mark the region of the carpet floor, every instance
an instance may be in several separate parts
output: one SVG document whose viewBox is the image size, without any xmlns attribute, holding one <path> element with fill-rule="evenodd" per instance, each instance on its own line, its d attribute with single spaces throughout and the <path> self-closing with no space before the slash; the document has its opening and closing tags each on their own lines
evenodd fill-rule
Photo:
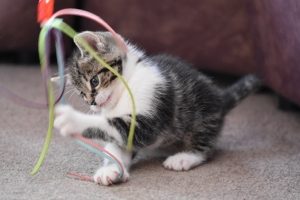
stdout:
<svg viewBox="0 0 300 200">
<path fill-rule="evenodd" d="M 162 166 L 160 160 L 151 160 L 136 164 L 132 170 L 129 182 L 110 187 L 100 186 L 93 183 L 75 180 L 67 177 L 66 172 L 75 171 L 90 174 L 97 168 L 98 158 L 94 155 L 77 145 L 74 141 L 60 137 L 55 131 L 45 163 L 37 175 L 31 177 L 30 172 L 39 155 L 45 137 L 48 121 L 47 110 L 38 110 L 21 107 L 4 98 L 0 98 L 0 179 L 1 183 L 0 192 L 0 199 L 141 199 L 226 199 L 230 200 L 239 199 L 300 199 L 300 113 L 278 111 L 276 98 L 269 94 L 257 94 L 249 97 L 228 114 L 225 125 L 218 143 L 218 147 L 214 158 L 205 164 L 187 172 L 176 172 L 165 170 Z M 45 101 L 43 97 L 44 93 L 41 81 L 39 68 L 35 66 L 20 67 L 2 64 L 0 68 L 0 85 L 4 85 L 24 97 L 37 101 Z"/>
</svg>

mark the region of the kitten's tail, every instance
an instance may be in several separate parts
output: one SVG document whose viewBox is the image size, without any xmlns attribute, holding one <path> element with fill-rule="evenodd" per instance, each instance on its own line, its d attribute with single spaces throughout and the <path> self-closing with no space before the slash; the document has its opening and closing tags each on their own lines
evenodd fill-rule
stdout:
<svg viewBox="0 0 300 200">
<path fill-rule="evenodd" d="M 242 100 L 249 95 L 259 89 L 262 84 L 262 81 L 256 76 L 252 74 L 251 74 L 242 78 L 234 84 L 228 88 L 224 90 L 223 97 L 223 106 L 224 104 L 223 111 L 225 115 L 228 112 L 233 108 Z"/>
</svg>

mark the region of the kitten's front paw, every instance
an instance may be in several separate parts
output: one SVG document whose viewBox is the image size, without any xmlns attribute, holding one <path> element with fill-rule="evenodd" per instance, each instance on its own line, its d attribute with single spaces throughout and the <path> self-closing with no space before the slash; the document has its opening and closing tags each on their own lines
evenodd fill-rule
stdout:
<svg viewBox="0 0 300 200">
<path fill-rule="evenodd" d="M 97 171 L 93 178 L 94 178 L 94 181 L 98 184 L 107 186 L 111 185 L 115 183 L 125 182 L 128 181 L 129 177 L 129 173 L 125 170 L 123 175 L 120 179 L 119 174 L 120 173 L 118 167 L 114 165 L 107 165 L 109 166 L 104 166 L 97 170 Z"/>
<path fill-rule="evenodd" d="M 58 105 L 57 107 L 56 105 L 55 111 L 56 117 L 54 123 L 54 127 L 57 128 L 62 136 L 68 136 L 73 134 L 82 132 L 83 131 L 83 127 L 81 126 L 80 113 L 68 105 Z"/>
</svg>

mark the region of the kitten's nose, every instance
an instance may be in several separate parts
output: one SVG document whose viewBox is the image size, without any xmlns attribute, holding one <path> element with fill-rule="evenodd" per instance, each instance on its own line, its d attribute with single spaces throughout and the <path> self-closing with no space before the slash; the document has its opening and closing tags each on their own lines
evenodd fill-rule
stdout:
<svg viewBox="0 0 300 200">
<path fill-rule="evenodd" d="M 97 105 L 94 99 L 91 103 L 91 105 Z"/>
</svg>

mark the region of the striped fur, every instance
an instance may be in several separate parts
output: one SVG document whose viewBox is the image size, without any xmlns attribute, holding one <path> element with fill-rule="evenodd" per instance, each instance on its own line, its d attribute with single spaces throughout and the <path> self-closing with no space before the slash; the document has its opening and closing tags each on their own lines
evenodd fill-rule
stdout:
<svg viewBox="0 0 300 200">
<path fill-rule="evenodd" d="M 260 81 L 252 75 L 246 77 L 226 90 L 221 90 L 207 77 L 182 60 L 168 55 L 147 56 L 128 42 L 129 53 L 124 54 L 113 41 L 109 33 L 95 32 L 85 32 L 80 35 L 89 38 L 88 42 L 97 43 L 101 40 L 101 44 L 91 44 L 98 52 L 120 72 L 127 81 L 135 97 L 137 108 L 137 123 L 134 140 L 134 154 L 138 154 L 147 150 L 158 150 L 166 152 L 170 155 L 163 164 L 167 169 L 178 170 L 187 170 L 200 164 L 206 160 L 211 153 L 213 149 L 223 124 L 225 114 L 236 105 L 239 101 L 258 88 Z M 110 73 L 90 57 L 78 46 L 81 52 L 75 53 L 69 64 L 69 70 L 72 84 L 80 91 L 85 101 L 101 112 L 97 115 L 90 116 L 68 108 L 59 108 L 59 115 L 56 120 L 55 126 L 65 135 L 75 132 L 82 131 L 84 136 L 104 140 L 111 144 L 120 152 L 120 157 L 126 157 L 126 166 L 130 166 L 129 152 L 126 153 L 125 147 L 129 131 L 131 114 L 131 102 L 126 90 L 119 80 L 110 75 L 104 76 L 98 74 Z M 95 180 L 100 177 L 113 178 L 108 171 L 106 177 L 101 169 L 100 172 L 95 174 Z M 99 80 L 99 85 L 94 87 L 91 80 L 97 75 Z M 96 85 L 98 80 L 93 80 Z M 110 184 L 103 179 L 104 183 Z"/>
</svg>

